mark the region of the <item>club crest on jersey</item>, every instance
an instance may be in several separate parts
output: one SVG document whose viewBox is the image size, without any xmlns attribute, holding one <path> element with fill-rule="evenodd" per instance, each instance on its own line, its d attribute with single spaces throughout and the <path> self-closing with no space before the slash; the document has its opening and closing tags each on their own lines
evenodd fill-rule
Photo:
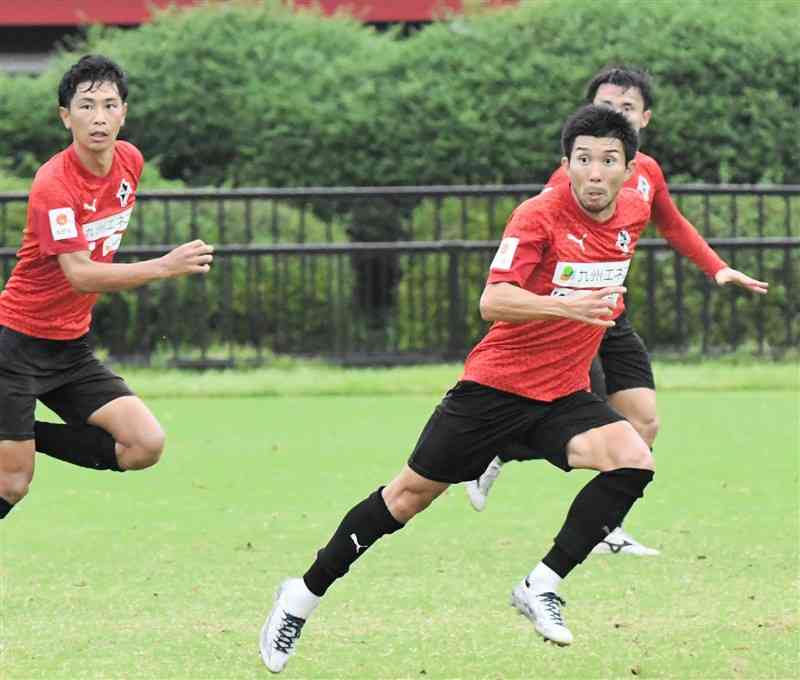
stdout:
<svg viewBox="0 0 800 680">
<path fill-rule="evenodd" d="M 651 188 L 649 183 L 645 177 L 640 175 L 638 178 L 637 186 L 637 190 L 641 195 L 645 201 L 649 202 L 650 192 Z"/>
<path fill-rule="evenodd" d="M 629 232 L 625 230 L 620 230 L 617 237 L 616 244 L 623 252 L 628 253 L 631 240 Z"/>
<path fill-rule="evenodd" d="M 121 207 L 126 207 L 129 198 L 133 192 L 132 188 L 130 184 L 127 180 L 123 178 L 119 186 L 116 196 L 119 199 Z"/>
</svg>

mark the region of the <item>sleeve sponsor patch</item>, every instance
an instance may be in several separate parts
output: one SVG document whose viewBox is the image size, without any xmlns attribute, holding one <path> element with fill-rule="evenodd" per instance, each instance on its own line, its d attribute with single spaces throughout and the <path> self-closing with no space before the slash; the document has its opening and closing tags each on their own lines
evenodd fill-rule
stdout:
<svg viewBox="0 0 800 680">
<path fill-rule="evenodd" d="M 57 241 L 77 237 L 78 235 L 75 218 L 75 214 L 72 208 L 66 207 L 49 210 L 48 212 L 50 227 L 53 240 Z"/>
<path fill-rule="evenodd" d="M 494 271 L 509 271 L 512 266 L 513 259 L 519 243 L 519 238 L 515 237 L 505 237 L 502 240 L 494 258 L 489 268 Z"/>
</svg>

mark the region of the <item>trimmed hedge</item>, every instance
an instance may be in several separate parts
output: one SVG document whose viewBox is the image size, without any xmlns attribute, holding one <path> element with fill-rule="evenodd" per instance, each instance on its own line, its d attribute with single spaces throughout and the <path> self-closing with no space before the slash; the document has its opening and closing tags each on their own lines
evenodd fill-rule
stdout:
<svg viewBox="0 0 800 680">
<path fill-rule="evenodd" d="M 23 177 L 70 140 L 56 118 L 56 85 L 61 74 L 84 51 L 102 52 L 119 61 L 131 74 L 130 115 L 123 135 L 135 142 L 164 177 L 194 186 L 329 186 L 539 182 L 546 180 L 559 161 L 559 131 L 566 116 L 581 102 L 585 83 L 603 65 L 622 62 L 647 66 L 655 78 L 655 114 L 644 138 L 644 150 L 659 159 L 671 181 L 800 183 L 800 3 L 790 0 L 716 0 L 588 2 L 584 0 L 524 0 L 517 8 L 452 19 L 429 26 L 406 39 L 373 30 L 347 18 L 323 18 L 312 13 L 291 14 L 279 0 L 218 4 L 186 11 L 173 9 L 159 14 L 156 20 L 133 31 L 91 29 L 86 45 L 63 55 L 39 78 L 0 76 L 0 154 L 9 169 Z M 431 214 L 431 206 L 408 201 L 343 201 L 312 206 L 320 221 L 309 218 L 309 240 L 335 217 L 336 239 L 401 240 Z M 382 324 L 416 275 L 392 256 L 356 256 L 341 305 L 355 299 L 369 328 Z M 242 340 L 262 331 L 247 327 L 248 299 L 239 291 L 230 309 Z M 147 217 L 149 208 L 141 205 L 142 241 L 164 241 L 163 226 Z M 789 312 L 788 291 L 777 285 L 768 304 L 778 306 L 772 325 Z M 267 241 L 273 240 L 271 215 L 255 212 L 254 231 Z M 197 228 L 215 240 L 213 205 L 199 211 Z M 496 233 L 489 235 L 484 219 L 470 224 L 467 238 L 498 238 L 504 215 L 500 215 Z M 376 298 L 368 288 L 378 268 L 386 270 L 386 294 Z M 287 304 L 293 309 L 305 303 L 293 291 L 301 273 L 292 274 Z M 659 290 L 674 286 L 666 260 L 659 270 Z M 693 313 L 686 322 L 694 338 L 700 303 L 690 292 Z M 634 310 L 645 307 L 641 284 L 630 295 Z M 309 305 L 309 319 L 329 302 L 319 294 Z M 719 318 L 735 318 L 736 307 L 720 302 Z M 781 258 L 771 255 L 764 266 L 768 272 L 780 272 Z M 662 317 L 657 324 L 660 337 L 671 332 L 673 321 Z M 282 240 L 290 240 L 291 210 L 279 230 Z M 177 207 L 179 229 L 190 220 L 188 208 Z M 767 233 L 779 228 L 783 218 L 767 216 Z M 275 294 L 263 280 L 258 295 L 270 300 Z M 230 224 L 228 243 L 246 227 Z M 401 342 L 414 328 L 392 329 Z M 751 220 L 742 219 L 741 233 L 750 233 Z"/>
<path fill-rule="evenodd" d="M 800 4 L 792 0 L 687 0 L 683 2 L 548 0 L 521 2 L 519 7 L 434 24 L 402 41 L 393 34 L 380 34 L 347 18 L 323 18 L 311 13 L 292 14 L 277 0 L 259 4 L 216 4 L 187 11 L 169 10 L 135 31 L 92 30 L 82 51 L 100 51 L 118 59 L 131 74 L 131 109 L 126 134 L 159 163 L 163 174 L 194 184 L 300 186 L 544 181 L 557 163 L 559 126 L 580 101 L 585 81 L 610 61 L 642 64 L 653 72 L 656 88 L 655 114 L 643 147 L 661 161 L 671 180 L 800 183 Z M 40 78 L 0 76 L 0 154 L 26 167 L 49 156 L 69 139 L 55 120 L 55 83 L 77 52 L 64 55 Z"/>
</svg>

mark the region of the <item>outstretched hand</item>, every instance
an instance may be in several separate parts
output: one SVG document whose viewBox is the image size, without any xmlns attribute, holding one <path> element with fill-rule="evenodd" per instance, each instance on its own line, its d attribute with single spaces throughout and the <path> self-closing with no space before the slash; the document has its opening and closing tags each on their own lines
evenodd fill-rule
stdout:
<svg viewBox="0 0 800 680">
<path fill-rule="evenodd" d="M 166 270 L 169 277 L 177 276 L 194 273 L 207 273 L 213 260 L 213 246 L 209 245 L 198 239 L 187 243 L 182 244 L 163 256 L 162 263 Z"/>
<path fill-rule="evenodd" d="M 621 286 L 614 286 L 586 292 L 580 292 L 564 298 L 564 304 L 568 318 L 590 324 L 605 327 L 613 327 L 616 323 L 609 318 L 615 309 L 617 296 L 626 292 L 626 288 Z"/>
<path fill-rule="evenodd" d="M 769 283 L 756 280 L 735 269 L 729 267 L 725 267 L 716 273 L 715 278 L 716 285 L 723 286 L 732 284 L 759 294 L 767 294 Z"/>
</svg>

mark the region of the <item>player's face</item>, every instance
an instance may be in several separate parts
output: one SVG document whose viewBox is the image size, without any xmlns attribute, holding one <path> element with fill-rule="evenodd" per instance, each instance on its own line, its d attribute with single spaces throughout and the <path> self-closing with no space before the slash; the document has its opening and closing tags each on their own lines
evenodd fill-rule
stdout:
<svg viewBox="0 0 800 680">
<path fill-rule="evenodd" d="M 576 138 L 570 159 L 563 158 L 561 163 L 570 177 L 573 195 L 580 205 L 593 219 L 604 221 L 613 215 L 617 196 L 624 182 L 631 176 L 634 160 L 626 165 L 623 145 L 620 139 L 588 136 L 581 135 Z"/>
<path fill-rule="evenodd" d="M 594 105 L 607 106 L 624 115 L 637 132 L 648 125 L 651 115 L 651 111 L 644 108 L 644 101 L 639 88 L 631 87 L 625 89 L 621 86 L 605 83 L 598 88 L 593 101 Z"/>
<path fill-rule="evenodd" d="M 128 105 L 122 102 L 116 84 L 105 81 L 93 85 L 88 82 L 79 84 L 68 108 L 60 107 L 60 115 L 66 128 L 71 130 L 74 142 L 93 153 L 100 153 L 112 148 L 120 129 L 124 123 Z"/>
</svg>

